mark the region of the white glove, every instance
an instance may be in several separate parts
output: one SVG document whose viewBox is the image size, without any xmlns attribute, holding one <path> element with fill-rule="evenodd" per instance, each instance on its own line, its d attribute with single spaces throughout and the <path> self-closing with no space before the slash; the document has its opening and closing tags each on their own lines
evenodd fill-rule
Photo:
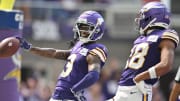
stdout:
<svg viewBox="0 0 180 101">
<path fill-rule="evenodd" d="M 133 80 L 137 87 L 143 94 L 147 94 L 147 87 L 145 86 L 147 86 L 144 81 L 141 81 L 137 83 L 134 79 Z"/>
</svg>

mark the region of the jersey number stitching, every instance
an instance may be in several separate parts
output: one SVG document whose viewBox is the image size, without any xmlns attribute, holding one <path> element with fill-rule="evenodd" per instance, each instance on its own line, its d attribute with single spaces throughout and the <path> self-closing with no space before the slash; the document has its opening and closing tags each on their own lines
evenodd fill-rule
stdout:
<svg viewBox="0 0 180 101">
<path fill-rule="evenodd" d="M 147 55 L 149 48 L 149 47 L 148 43 L 142 43 L 140 44 L 139 44 L 133 47 L 131 51 L 131 53 L 129 57 L 129 59 L 126 64 L 126 69 L 128 67 L 134 69 L 138 69 L 142 67 L 145 61 L 145 56 Z"/>
<path fill-rule="evenodd" d="M 72 70 L 74 62 L 77 56 L 76 54 L 73 54 L 69 56 L 67 60 L 68 61 L 67 64 L 66 64 L 64 69 L 61 74 L 61 77 L 67 77 L 70 73 Z"/>
</svg>

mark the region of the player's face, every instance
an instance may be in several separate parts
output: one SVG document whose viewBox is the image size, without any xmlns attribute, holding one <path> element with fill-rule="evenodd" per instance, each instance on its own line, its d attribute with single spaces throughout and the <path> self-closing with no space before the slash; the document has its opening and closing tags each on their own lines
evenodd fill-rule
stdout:
<svg viewBox="0 0 180 101">
<path fill-rule="evenodd" d="M 88 38 L 89 34 L 88 32 L 80 31 L 80 33 L 81 37 Z"/>
<path fill-rule="evenodd" d="M 89 32 L 94 29 L 90 26 L 86 24 L 78 24 L 78 27 L 80 32 L 80 36 L 86 38 L 88 38 L 90 34 Z"/>
</svg>

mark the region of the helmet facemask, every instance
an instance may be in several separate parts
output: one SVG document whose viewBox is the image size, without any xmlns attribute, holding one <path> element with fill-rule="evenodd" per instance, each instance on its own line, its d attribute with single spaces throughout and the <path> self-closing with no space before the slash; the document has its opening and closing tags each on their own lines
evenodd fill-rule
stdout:
<svg viewBox="0 0 180 101">
<path fill-rule="evenodd" d="M 103 36 L 105 28 L 104 20 L 103 18 L 98 12 L 94 11 L 86 11 L 82 13 L 78 18 L 73 29 L 74 33 L 76 39 L 84 43 L 95 41 L 99 39 Z"/>
<path fill-rule="evenodd" d="M 94 40 L 93 37 L 94 35 L 99 33 L 100 30 L 98 22 L 96 25 L 95 25 L 91 23 L 78 23 L 78 21 L 75 25 L 74 29 L 73 30 L 77 35 L 75 36 L 78 36 L 79 41 L 81 41 L 85 43 L 92 41 L 90 42 L 95 41 L 96 41 L 96 40 L 101 38 L 103 36 L 101 36 L 98 38 Z"/>
<path fill-rule="evenodd" d="M 139 32 L 140 32 L 141 26 L 140 27 L 140 22 L 143 18 L 144 20 L 144 14 L 141 12 L 139 12 L 137 16 L 134 20 L 136 26 L 135 30 Z M 142 34 L 141 32 L 140 34 Z"/>
<path fill-rule="evenodd" d="M 154 26 L 152 25 L 156 23 L 154 23 L 156 20 L 156 18 L 154 18 L 151 16 L 145 17 L 147 16 L 145 16 L 143 11 L 142 10 L 139 14 L 139 17 L 135 18 L 135 22 L 138 27 L 137 29 L 141 35 L 143 35 L 147 34 L 147 32 L 146 34 L 147 30 L 151 28 L 152 27 Z M 143 24 L 148 22 L 148 24 L 146 26 L 142 27 Z"/>
</svg>

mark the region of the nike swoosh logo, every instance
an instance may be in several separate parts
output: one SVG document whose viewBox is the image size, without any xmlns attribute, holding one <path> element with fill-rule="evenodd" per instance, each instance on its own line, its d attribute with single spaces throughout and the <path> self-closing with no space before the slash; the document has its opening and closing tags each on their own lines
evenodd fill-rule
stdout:
<svg viewBox="0 0 180 101">
<path fill-rule="evenodd" d="M 130 94 L 133 94 L 138 92 L 130 92 Z"/>
</svg>

